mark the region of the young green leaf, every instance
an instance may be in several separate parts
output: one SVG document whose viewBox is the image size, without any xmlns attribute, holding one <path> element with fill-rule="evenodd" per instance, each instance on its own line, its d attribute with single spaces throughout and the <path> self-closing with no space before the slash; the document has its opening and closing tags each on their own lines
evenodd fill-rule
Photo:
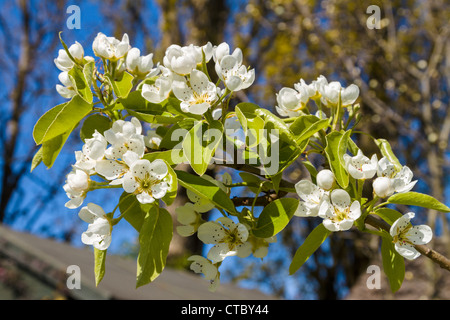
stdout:
<svg viewBox="0 0 450 320">
<path fill-rule="evenodd" d="M 327 147 L 326 145 L 325 151 L 330 167 L 334 174 L 338 183 L 343 189 L 347 188 L 349 181 L 349 176 L 345 167 L 343 156 L 347 150 L 347 141 L 350 135 L 351 131 L 341 132 L 334 131 L 326 136 Z"/>
<path fill-rule="evenodd" d="M 106 130 L 110 129 L 112 124 L 111 120 L 107 117 L 103 116 L 99 114 L 93 114 L 85 119 L 81 128 L 80 133 L 80 138 L 83 140 L 92 138 L 93 135 L 95 131 L 97 131 L 101 134 L 103 134 Z"/>
<path fill-rule="evenodd" d="M 395 210 L 388 208 L 380 208 L 375 210 L 372 212 L 380 217 L 389 224 L 391 225 L 398 219 L 403 215 L 399 212 Z"/>
<path fill-rule="evenodd" d="M 105 275 L 105 268 L 106 256 L 107 250 L 100 250 L 96 248 L 94 248 L 94 265 L 95 283 L 97 287 Z"/>
<path fill-rule="evenodd" d="M 59 105 L 46 112 L 37 122 L 33 131 L 33 138 L 38 145 L 53 138 L 65 133 L 70 129 L 75 127 L 92 109 L 92 104 L 87 103 L 85 100 L 78 95 L 76 95 L 68 102 Z"/>
<path fill-rule="evenodd" d="M 326 119 L 322 119 L 322 120 L 317 117 L 313 115 L 304 115 L 298 117 L 291 125 L 289 128 L 293 133 L 295 137 L 296 143 L 300 143 L 306 139 L 310 138 L 313 135 L 319 131 L 328 127 L 330 120 Z"/>
<path fill-rule="evenodd" d="M 433 197 L 428 195 L 416 192 L 408 192 L 404 193 L 398 193 L 391 196 L 388 200 L 389 203 L 423 207 L 425 208 L 432 209 L 443 212 L 450 212 L 450 208 Z"/>
<path fill-rule="evenodd" d="M 202 175 L 206 172 L 208 165 L 209 165 L 217 147 L 222 140 L 223 128 L 221 121 L 214 121 L 210 124 L 202 122 L 197 122 L 183 141 L 183 153 L 193 169 L 198 175 Z"/>
<path fill-rule="evenodd" d="M 112 85 L 114 92 L 118 98 L 124 99 L 127 98 L 127 97 L 131 90 L 133 86 L 132 82 L 134 78 L 132 75 L 127 72 L 124 72 L 122 77 L 114 82 L 111 78 Z"/>
<path fill-rule="evenodd" d="M 387 237 L 382 237 L 381 251 L 383 264 L 383 268 L 385 273 L 388 278 L 391 290 L 394 294 L 400 288 L 404 279 L 405 271 L 404 259 L 401 255 L 397 253 L 391 239 Z"/>
<path fill-rule="evenodd" d="M 153 281 L 161 274 L 165 266 L 168 252 L 173 233 L 173 227 L 172 218 L 169 212 L 166 210 L 157 206 L 152 206 L 146 213 L 139 235 L 139 253 L 137 261 L 137 277 L 136 286 L 137 288 Z"/>
<path fill-rule="evenodd" d="M 322 223 L 312 230 L 312 231 L 307 237 L 301 246 L 297 250 L 290 265 L 289 270 L 289 274 L 291 275 L 295 273 L 309 258 L 321 245 L 327 238 L 332 232 L 324 227 Z"/>
<path fill-rule="evenodd" d="M 73 129 L 72 127 L 68 131 L 42 143 L 42 161 L 47 168 L 51 168 L 65 143 Z"/>
<path fill-rule="evenodd" d="M 401 170 L 402 166 L 398 159 L 395 155 L 392 149 L 390 144 L 387 140 L 383 139 L 376 139 L 375 142 L 379 148 L 383 156 L 384 156 L 394 165 L 397 170 Z"/>
<path fill-rule="evenodd" d="M 89 84 L 86 78 L 84 70 L 81 69 L 77 67 L 73 67 L 68 73 L 69 76 L 71 80 L 75 90 L 87 103 L 91 104 L 93 101 L 93 96 L 90 85 Z"/>
<path fill-rule="evenodd" d="M 146 206 L 142 206 L 135 196 L 129 196 L 129 193 L 123 192 L 119 200 L 119 209 L 124 218 L 135 230 L 139 232 L 143 223 L 146 212 L 143 208 Z"/>
<path fill-rule="evenodd" d="M 182 186 L 191 191 L 210 200 L 216 207 L 221 208 L 228 212 L 232 214 L 236 214 L 236 210 L 233 203 L 227 194 L 219 187 L 213 183 L 201 177 L 185 172 L 186 171 L 175 170 L 178 178 L 178 181 Z"/>
<path fill-rule="evenodd" d="M 256 228 L 253 230 L 253 234 L 257 237 L 263 238 L 267 238 L 271 237 L 275 235 L 285 228 L 293 216 L 299 204 L 299 200 L 291 198 L 282 198 L 274 201 L 267 205 L 263 210 L 260 215 L 258 219 Z"/>
</svg>

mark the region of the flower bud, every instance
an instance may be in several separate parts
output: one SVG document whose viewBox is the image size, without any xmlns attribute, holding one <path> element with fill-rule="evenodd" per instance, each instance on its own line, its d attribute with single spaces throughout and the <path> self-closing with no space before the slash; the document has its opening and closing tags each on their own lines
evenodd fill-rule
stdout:
<svg viewBox="0 0 450 320">
<path fill-rule="evenodd" d="M 391 179 L 386 177 L 379 177 L 374 180 L 373 185 L 373 190 L 376 195 L 381 198 L 384 198 L 389 196 L 393 194 L 394 191 L 392 185 Z"/>
<path fill-rule="evenodd" d="M 317 181 L 317 185 L 322 189 L 327 191 L 331 189 L 332 188 L 335 181 L 335 177 L 332 171 L 328 170 L 329 169 L 325 169 L 320 171 L 317 175 L 316 179 Z"/>
</svg>

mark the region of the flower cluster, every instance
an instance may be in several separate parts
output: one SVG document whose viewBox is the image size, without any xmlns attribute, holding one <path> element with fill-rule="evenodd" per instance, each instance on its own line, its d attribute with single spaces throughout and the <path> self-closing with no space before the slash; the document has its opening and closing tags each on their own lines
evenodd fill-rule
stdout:
<svg viewBox="0 0 450 320">
<path fill-rule="evenodd" d="M 215 291 L 220 281 L 220 273 L 218 269 L 224 259 L 230 256 L 237 256 L 241 258 L 245 258 L 253 254 L 253 256 L 262 259 L 267 255 L 269 244 L 276 241 L 275 237 L 265 239 L 257 238 L 250 233 L 250 227 L 245 223 L 235 222 L 228 217 L 221 217 L 214 221 L 206 221 L 202 219 L 201 213 L 208 212 L 214 208 L 214 204 L 208 199 L 187 190 L 187 194 L 189 201 L 183 206 L 176 208 L 177 220 L 181 225 L 177 226 L 177 231 L 180 235 L 185 237 L 193 235 L 197 233 L 198 238 L 205 244 L 212 245 L 208 253 L 206 258 L 197 255 L 191 256 L 188 260 L 192 261 L 190 269 L 197 273 L 204 273 L 205 279 L 210 280 L 210 290 Z M 226 186 L 232 183 L 231 176 L 226 172 L 219 181 L 207 175 L 202 176 L 219 187 L 226 193 L 230 192 Z"/>
<path fill-rule="evenodd" d="M 313 101 L 319 106 L 324 106 L 330 108 L 336 107 L 340 103 L 342 107 L 347 107 L 354 104 L 359 95 L 359 89 L 356 85 L 352 84 L 347 87 L 343 87 L 340 82 L 334 81 L 330 82 L 322 75 L 315 80 L 311 84 L 307 84 L 302 78 L 299 83 L 294 84 L 294 88 L 284 87 L 276 94 L 277 105 L 276 108 L 277 112 L 282 116 L 287 117 L 295 117 L 303 115 L 307 112 L 307 105 L 309 101 Z M 319 108 L 318 114 L 323 114 Z"/>
<path fill-rule="evenodd" d="M 145 138 L 142 134 L 142 126 L 138 119 L 133 117 L 130 121 L 118 120 L 113 123 L 111 128 L 101 133 L 95 131 L 91 138 L 86 139 L 81 151 L 75 151 L 76 162 L 73 166 L 72 172 L 68 174 L 64 188 L 70 200 L 66 203 L 66 207 L 73 209 L 80 207 L 89 191 L 101 188 L 122 187 L 125 192 L 135 194 L 138 201 L 144 204 L 153 202 L 164 197 L 172 182 L 167 165 L 164 161 L 158 159 L 151 162 L 143 157 L 146 148 Z M 99 215 L 100 209 L 91 209 L 95 205 L 90 203 L 87 207 L 82 208 L 83 213 L 89 211 L 99 217 L 104 217 L 104 213 Z M 96 247 L 96 242 L 89 241 L 85 242 L 82 237 L 83 243 L 92 244 Z M 109 221 L 95 219 L 94 223 Z M 100 177 L 101 181 L 93 180 L 94 176 Z M 90 222 L 89 228 L 96 230 Z M 81 218 L 85 221 L 93 220 Z M 80 217 L 86 215 L 80 213 Z"/>
<path fill-rule="evenodd" d="M 298 195 L 301 200 L 295 215 L 301 217 L 323 217 L 323 224 L 329 231 L 342 231 L 349 230 L 357 219 L 361 217 L 361 205 L 359 200 L 352 200 L 348 192 L 337 187 L 334 174 L 331 170 L 323 169 L 316 176 L 317 185 L 308 180 L 302 180 L 296 183 L 295 187 Z M 396 193 L 404 193 L 410 191 L 418 180 L 412 181 L 413 173 L 406 165 L 399 169 L 385 157 L 378 160 L 375 153 L 369 160 L 359 148 L 355 156 L 344 154 L 345 169 L 351 177 L 362 182 L 377 175 L 372 183 L 374 196 L 384 198 Z M 408 222 L 415 214 L 408 213 L 393 224 L 391 230 L 396 250 L 407 259 L 416 259 L 420 254 L 413 248 L 412 244 L 427 244 L 431 239 L 432 235 L 431 230 L 428 226 L 412 227 Z M 415 234 L 411 233 L 410 229 L 414 230 Z"/>
</svg>

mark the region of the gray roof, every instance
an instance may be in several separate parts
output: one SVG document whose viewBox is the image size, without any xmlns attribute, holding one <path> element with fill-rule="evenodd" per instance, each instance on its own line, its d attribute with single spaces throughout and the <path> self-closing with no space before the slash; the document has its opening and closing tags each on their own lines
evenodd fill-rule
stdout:
<svg viewBox="0 0 450 320">
<path fill-rule="evenodd" d="M 130 258 L 108 255 L 106 259 L 106 271 L 102 282 L 96 288 L 94 278 L 94 257 L 92 248 L 78 248 L 68 244 L 30 234 L 15 231 L 0 225 L 0 253 L 19 264 L 27 273 L 32 273 L 48 284 L 55 287 L 61 287 L 61 283 L 65 284 L 68 275 L 67 267 L 71 265 L 77 265 L 81 272 L 81 289 L 65 289 L 65 293 L 70 297 L 76 299 L 108 299 L 161 300 L 237 300 L 245 299 L 250 300 L 260 300 L 277 299 L 255 290 L 246 290 L 230 284 L 221 284 L 215 293 L 208 292 L 208 282 L 200 276 L 192 272 L 166 268 L 158 278 L 148 285 L 136 289 L 136 261 Z"/>
</svg>

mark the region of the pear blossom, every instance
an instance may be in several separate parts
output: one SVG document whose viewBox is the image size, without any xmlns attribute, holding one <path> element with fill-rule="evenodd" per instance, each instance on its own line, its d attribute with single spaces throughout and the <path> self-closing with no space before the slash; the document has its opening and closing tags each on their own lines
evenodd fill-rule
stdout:
<svg viewBox="0 0 450 320">
<path fill-rule="evenodd" d="M 60 49 L 58 52 L 58 56 L 54 61 L 54 62 L 58 69 L 59 69 L 64 72 L 70 71 L 73 67 L 75 63 L 70 58 L 65 49 Z M 83 62 L 84 54 L 84 50 L 81 44 L 76 41 L 76 42 L 69 47 L 68 50 L 71 56 L 73 57 L 76 62 L 81 63 Z"/>
<path fill-rule="evenodd" d="M 337 81 L 333 81 L 329 83 L 323 76 L 316 84 L 317 89 L 321 96 L 321 99 L 324 104 L 328 106 L 336 106 L 339 102 L 339 97 L 341 100 L 341 106 L 345 107 L 354 103 L 359 95 L 359 89 L 356 85 L 352 84 L 348 87 L 344 87 Z"/>
<path fill-rule="evenodd" d="M 414 187 L 418 180 L 412 181 L 413 176 L 413 172 L 407 166 L 403 166 L 400 170 L 396 169 L 394 164 L 392 164 L 385 156 L 377 163 L 377 173 L 378 177 L 374 180 L 373 185 L 373 189 L 376 195 L 382 198 L 388 197 L 395 193 L 401 193 L 408 192 Z"/>
<path fill-rule="evenodd" d="M 398 253 L 404 257 L 409 260 L 413 260 L 417 258 L 420 254 L 414 246 L 426 244 L 431 241 L 433 234 L 432 229 L 428 225 L 424 225 L 412 226 L 410 220 L 416 215 L 412 212 L 408 212 L 398 219 L 393 223 L 390 229 L 390 235 L 392 236 L 395 248 Z"/>
<path fill-rule="evenodd" d="M 200 47 L 201 46 L 196 46 L 192 44 L 188 46 L 181 48 L 190 54 L 194 59 L 196 61 L 197 65 L 202 63 L 203 61 L 203 53 L 205 56 L 205 63 L 209 62 L 213 55 L 213 51 L 214 49 L 211 43 L 209 41 L 208 43 Z"/>
<path fill-rule="evenodd" d="M 192 255 L 187 260 L 192 262 L 189 268 L 196 273 L 201 273 L 204 275 L 205 279 L 210 281 L 209 291 L 214 292 L 220 284 L 220 274 L 216 265 L 215 265 L 209 260 L 199 255 Z"/>
<path fill-rule="evenodd" d="M 254 69 L 249 70 L 242 64 L 243 60 L 242 52 L 240 48 L 236 48 L 231 55 L 230 53 L 230 49 L 227 43 L 222 43 L 214 50 L 213 56 L 215 63 L 215 69 L 218 76 L 224 83 L 227 88 L 231 91 L 239 91 L 247 88 L 252 85 L 255 79 L 255 73 Z"/>
<path fill-rule="evenodd" d="M 156 133 L 156 130 L 148 130 L 146 136 L 144 136 L 144 140 L 145 146 L 146 146 L 151 149 L 158 149 L 160 144 L 162 140 L 162 137 Z"/>
<path fill-rule="evenodd" d="M 202 71 L 196 70 L 192 70 L 190 73 L 189 83 L 186 81 L 176 81 L 173 85 L 173 92 L 175 95 L 181 102 L 180 106 L 182 111 L 189 113 L 200 115 L 204 114 L 219 97 L 218 93 L 220 89 L 215 86 Z"/>
<path fill-rule="evenodd" d="M 95 167 L 95 171 L 106 179 L 109 180 L 111 185 L 119 185 L 123 183 L 123 178 L 125 174 L 129 171 L 133 163 L 139 160 L 139 156 L 134 152 L 129 150 L 122 155 L 122 160 L 108 159 L 103 159 L 96 161 Z"/>
<path fill-rule="evenodd" d="M 126 69 L 132 74 L 141 78 L 149 77 L 153 77 L 158 73 L 159 69 L 157 68 L 153 68 L 153 54 L 151 53 L 145 56 L 140 56 L 140 50 L 137 48 L 131 48 L 128 52 L 126 59 Z"/>
<path fill-rule="evenodd" d="M 133 117 L 130 121 L 120 120 L 115 121 L 110 129 L 106 130 L 104 133 L 105 138 L 111 145 L 105 152 L 105 156 L 109 159 L 120 159 L 126 151 L 130 150 L 136 153 L 140 157 L 142 157 L 145 151 L 145 147 L 144 138 L 142 134 L 142 126 L 137 118 Z"/>
<path fill-rule="evenodd" d="M 302 96 L 299 92 L 292 88 L 284 87 L 276 94 L 277 105 L 276 109 L 278 113 L 282 116 L 287 117 L 295 117 L 301 115 L 302 113 L 301 109 L 303 109 L 305 104 L 308 100 L 308 97 Z"/>
<path fill-rule="evenodd" d="M 135 193 L 137 200 L 141 203 L 153 203 L 156 199 L 160 199 L 164 197 L 171 183 L 172 183 L 170 175 L 168 175 L 168 168 L 166 164 L 163 160 L 158 159 L 151 162 L 145 159 L 139 159 L 132 163 L 128 172 L 123 177 L 123 181 L 122 185 L 124 190 L 129 193 Z"/>
<path fill-rule="evenodd" d="M 239 257 L 244 258 L 250 255 L 252 253 L 254 257 L 263 259 L 263 258 L 267 256 L 270 243 L 274 243 L 277 241 L 276 236 L 274 236 L 267 238 L 261 238 L 250 235 L 246 243 L 247 245 L 243 246 L 240 250 L 240 252 Z"/>
<path fill-rule="evenodd" d="M 83 243 L 87 245 L 91 245 L 95 248 L 99 250 L 106 250 L 110 246 L 112 238 L 111 236 L 112 226 L 103 209 L 99 206 L 93 203 L 88 203 L 88 205 L 82 208 L 79 213 L 79 217 L 85 222 L 89 223 L 88 227 L 86 231 L 82 233 L 81 239 Z"/>
<path fill-rule="evenodd" d="M 129 44 L 129 39 L 126 33 L 123 36 L 121 40 L 119 40 L 114 37 L 107 37 L 104 33 L 99 32 L 93 42 L 93 50 L 96 56 L 113 61 L 117 61 L 125 56 L 131 48 Z"/>
<path fill-rule="evenodd" d="M 197 58 L 195 52 L 187 47 L 182 47 L 178 45 L 174 44 L 168 47 L 165 52 L 165 56 L 163 58 L 163 63 L 165 67 L 176 73 L 180 75 L 186 75 L 188 74 L 197 67 Z"/>
<path fill-rule="evenodd" d="M 84 170 L 77 168 L 73 168 L 71 172 L 67 175 L 66 182 L 63 187 L 66 194 L 70 200 L 65 204 L 66 207 L 71 209 L 78 208 L 83 202 L 89 189 L 91 180 L 90 179 L 89 173 Z"/>
<path fill-rule="evenodd" d="M 214 263 L 223 261 L 225 257 L 237 255 L 239 256 L 248 254 L 247 247 L 250 243 L 246 243 L 249 235 L 249 231 L 245 225 L 241 223 L 235 223 L 229 218 L 225 217 L 221 217 L 214 221 L 210 221 L 202 224 L 198 229 L 197 234 L 199 239 L 206 244 L 215 244 L 208 252 L 207 257 L 209 259 Z"/>
<path fill-rule="evenodd" d="M 190 236 L 197 232 L 199 226 L 204 222 L 200 214 L 196 210 L 195 206 L 189 202 L 184 205 L 176 208 L 175 212 L 177 216 L 177 220 L 181 225 L 176 228 L 178 234 L 184 237 Z"/>
<path fill-rule="evenodd" d="M 56 91 L 64 98 L 70 99 L 78 93 L 75 90 L 74 86 L 68 74 L 68 72 L 64 71 L 66 72 L 61 72 L 58 76 L 59 81 L 63 84 L 57 84 L 56 87 Z"/>
<path fill-rule="evenodd" d="M 359 149 L 356 156 L 351 157 L 351 156 L 345 153 L 343 157 L 346 169 L 351 176 L 356 179 L 361 179 L 363 180 L 372 178 L 376 174 L 378 162 L 377 156 L 375 153 L 370 159 L 364 155 L 360 149 Z"/>
<path fill-rule="evenodd" d="M 324 169 L 320 171 L 319 171 L 316 177 L 317 186 L 322 189 L 326 191 L 328 191 L 334 186 L 335 182 L 335 177 L 332 171 L 328 169 Z"/>
<path fill-rule="evenodd" d="M 158 104 L 167 99 L 172 90 L 173 76 L 172 72 L 169 69 L 162 66 L 159 66 L 160 73 L 153 84 L 144 83 L 142 86 L 142 96 L 149 102 Z"/>
<path fill-rule="evenodd" d="M 320 206 L 318 216 L 322 217 L 325 228 L 331 231 L 344 231 L 350 229 L 353 225 L 354 221 L 361 216 L 361 210 L 359 201 L 356 200 L 352 202 L 348 193 L 342 189 L 336 189 L 331 191 L 330 196 L 323 201 Z"/>
<path fill-rule="evenodd" d="M 298 195 L 301 200 L 297 209 L 294 215 L 301 217 L 305 217 L 309 216 L 314 217 L 318 215 L 320 206 L 322 202 L 325 198 L 327 194 L 325 190 L 319 187 L 308 180 L 301 180 L 295 184 L 295 188 Z"/>
</svg>

